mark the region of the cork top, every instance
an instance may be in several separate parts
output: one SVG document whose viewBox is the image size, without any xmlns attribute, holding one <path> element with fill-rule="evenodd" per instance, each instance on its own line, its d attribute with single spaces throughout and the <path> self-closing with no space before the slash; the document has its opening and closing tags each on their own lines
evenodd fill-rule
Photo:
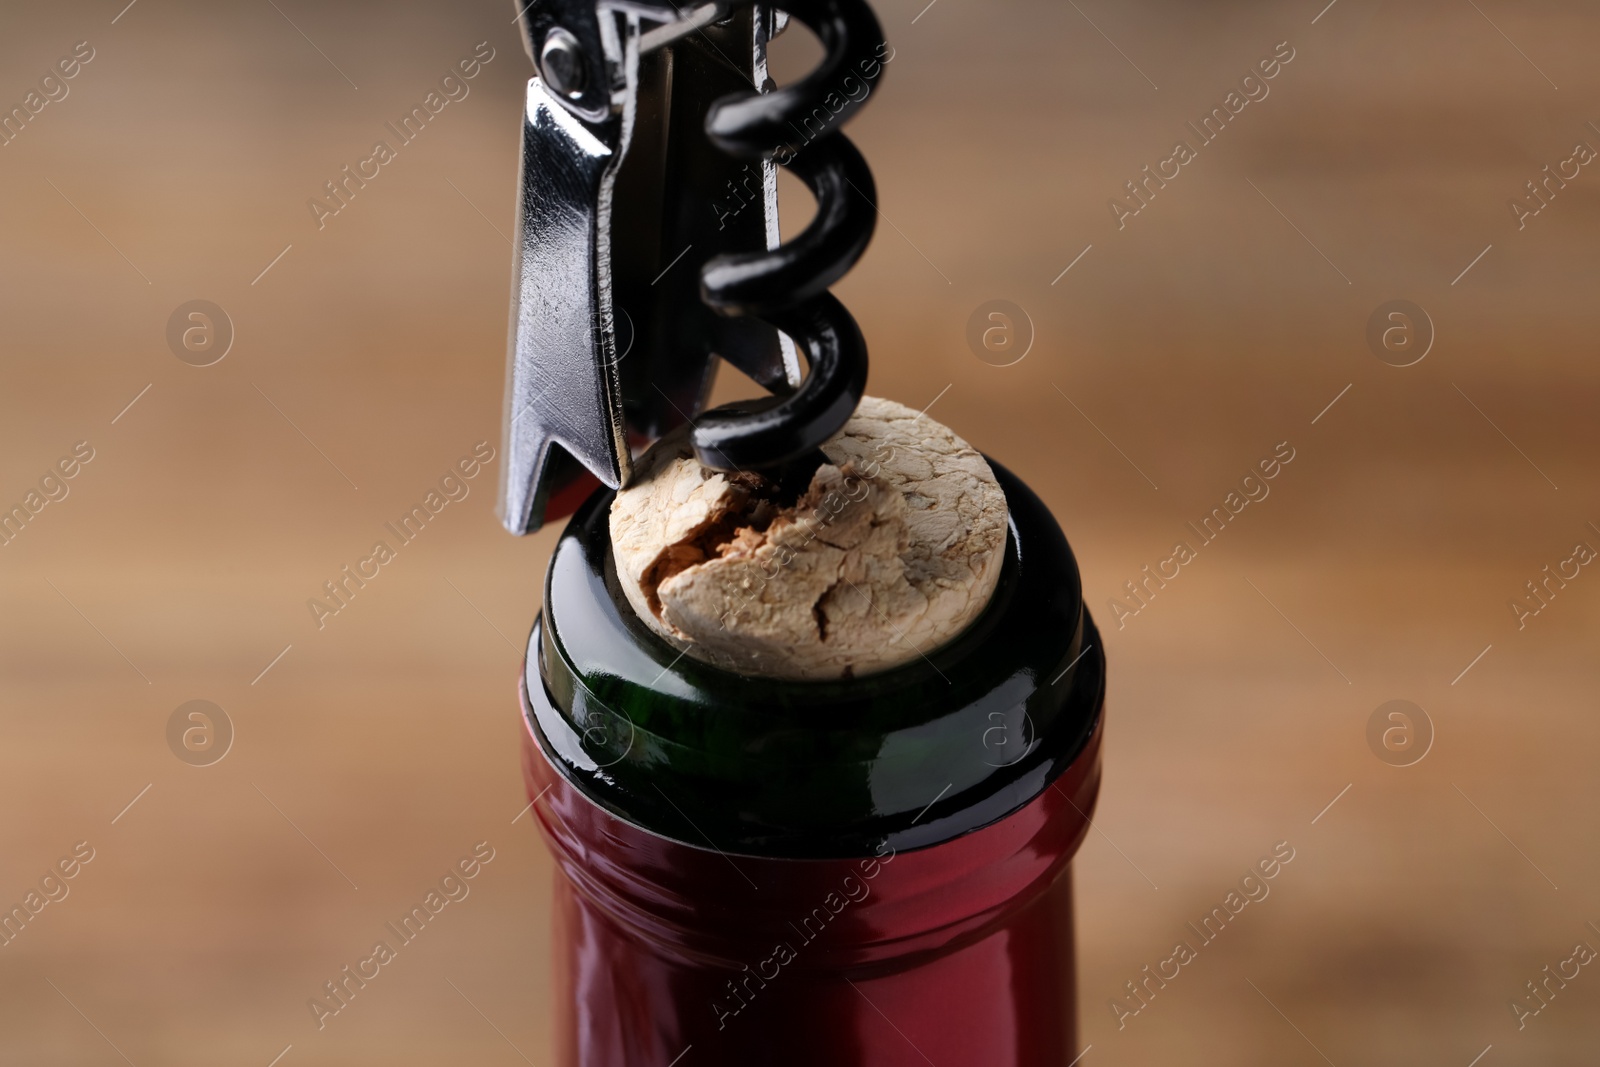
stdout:
<svg viewBox="0 0 1600 1067">
<path fill-rule="evenodd" d="M 1005 553 L 1007 513 L 1005 496 L 985 459 L 945 426 L 898 403 L 868 396 L 841 432 L 821 448 L 827 459 L 795 499 L 786 499 L 783 487 L 753 473 L 730 475 L 704 468 L 694 459 L 684 432 L 668 436 L 641 458 L 635 482 L 615 496 L 609 520 L 618 578 L 634 611 L 651 629 L 692 657 L 746 675 L 802 680 L 859 677 L 901 665 L 944 644 L 976 620 L 993 594 Z"/>
</svg>

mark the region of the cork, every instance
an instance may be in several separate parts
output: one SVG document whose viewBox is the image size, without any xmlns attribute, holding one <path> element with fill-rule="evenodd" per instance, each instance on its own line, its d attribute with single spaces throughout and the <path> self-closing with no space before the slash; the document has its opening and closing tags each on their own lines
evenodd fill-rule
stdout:
<svg viewBox="0 0 1600 1067">
<path fill-rule="evenodd" d="M 686 429 L 661 440 L 638 461 L 636 479 L 615 496 L 609 519 L 617 573 L 630 605 L 650 628 L 689 656 L 744 675 L 799 680 L 847 679 L 884 671 L 930 653 L 966 629 L 982 612 L 994 592 L 1005 553 L 1007 513 L 1004 495 L 985 459 L 947 427 L 894 401 L 867 397 L 841 432 L 823 446 L 824 462 L 794 499 L 785 499 L 783 487 L 756 473 L 722 473 L 702 467 L 693 457 Z"/>
</svg>

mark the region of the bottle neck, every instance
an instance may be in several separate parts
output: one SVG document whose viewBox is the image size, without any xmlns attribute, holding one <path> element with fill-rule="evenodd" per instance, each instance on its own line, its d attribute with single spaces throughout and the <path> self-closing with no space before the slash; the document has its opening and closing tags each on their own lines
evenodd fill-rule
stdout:
<svg viewBox="0 0 1600 1067">
<path fill-rule="evenodd" d="M 1007 556 L 994 597 L 979 620 L 951 642 L 893 670 L 862 678 L 825 682 L 799 682 L 743 677 L 696 661 L 651 632 L 637 617 L 615 581 L 607 519 L 612 494 L 598 493 L 577 512 L 557 547 L 547 580 L 544 614 L 530 643 L 525 675 L 532 733 L 563 777 L 602 809 L 652 834 L 733 854 L 794 858 L 865 858 L 887 847 L 900 852 L 948 841 L 1017 812 L 1039 796 L 1084 753 L 1099 720 L 1106 673 L 1098 636 L 1083 606 L 1076 562 L 1053 516 L 1019 479 L 990 461 L 1009 503 Z"/>
</svg>

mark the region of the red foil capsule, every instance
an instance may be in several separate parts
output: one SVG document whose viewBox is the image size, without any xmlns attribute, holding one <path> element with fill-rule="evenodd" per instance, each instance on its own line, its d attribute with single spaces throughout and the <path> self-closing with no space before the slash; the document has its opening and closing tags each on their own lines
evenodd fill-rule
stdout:
<svg viewBox="0 0 1600 1067">
<path fill-rule="evenodd" d="M 612 815 L 583 794 L 547 760 L 530 725 L 524 740 L 524 771 L 538 824 L 557 862 L 555 963 L 557 975 L 558 1061 L 563 1067 L 747 1067 L 758 1064 L 846 1067 L 1060 1067 L 1077 1057 L 1073 915 L 1069 861 L 1085 836 L 1100 782 L 1099 730 L 1068 770 L 1027 806 L 1000 821 L 942 844 L 854 859 L 795 860 L 728 854 L 658 836 Z"/>
</svg>

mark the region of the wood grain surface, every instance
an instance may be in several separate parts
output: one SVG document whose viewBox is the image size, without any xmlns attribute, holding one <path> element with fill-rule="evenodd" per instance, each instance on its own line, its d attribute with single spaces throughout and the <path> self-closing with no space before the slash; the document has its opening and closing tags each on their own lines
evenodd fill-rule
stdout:
<svg viewBox="0 0 1600 1067">
<path fill-rule="evenodd" d="M 1085 1064 L 1590 1065 L 1600 1047 L 1600 970 L 1569 962 L 1579 942 L 1600 948 L 1599 668 L 1600 574 L 1575 549 L 1598 548 L 1600 173 L 1576 147 L 1600 148 L 1600 10 L 1575 0 L 1252 2 L 878 0 L 896 55 L 852 133 L 875 167 L 882 218 L 871 252 L 838 289 L 873 345 L 872 391 L 936 416 L 1037 488 L 1073 539 L 1112 669 L 1104 793 L 1076 867 Z M 0 106 L 43 100 L 0 150 L 0 507 L 40 502 L 0 555 L 0 905 L 20 904 L 83 841 L 93 853 L 0 951 L 0 1061 L 25 1065 L 550 1063 L 549 860 L 522 811 L 515 678 L 555 531 L 514 540 L 492 518 L 497 461 L 460 473 L 479 441 L 498 451 L 519 97 L 530 70 L 504 4 L 14 0 L 0 9 Z M 483 841 L 495 857 L 335 1016 L 319 1020 L 306 1005 Z M 226 357 L 202 368 L 174 356 L 168 319 L 194 299 L 220 305 L 233 327 Z M 234 732 L 226 758 L 201 768 L 175 757 L 168 722 L 193 699 L 223 708 Z M 1393 767 L 1369 743 L 1369 721 L 1395 699 L 1424 709 L 1433 739 L 1420 763 Z M 1369 318 L 1390 301 L 1411 300 L 1419 363 L 1368 345 Z M 383 139 L 394 151 L 334 214 L 307 205 Z M 968 345 L 994 299 L 1015 305 L 1011 353 Z M 1295 857 L 1233 914 L 1228 895 L 1282 841 Z M 432 91 L 451 96 L 407 144 L 388 131 Z M 433 491 L 442 504 L 407 540 L 389 532 Z M 786 38 L 777 69 L 791 79 L 814 53 Z M 1190 930 L 1220 906 L 1230 918 L 1208 944 Z M 345 566 L 377 574 L 328 599 Z M 85 40 L 93 58 L 40 83 Z M 1137 1001 L 1125 985 L 1178 967 Z"/>
</svg>

